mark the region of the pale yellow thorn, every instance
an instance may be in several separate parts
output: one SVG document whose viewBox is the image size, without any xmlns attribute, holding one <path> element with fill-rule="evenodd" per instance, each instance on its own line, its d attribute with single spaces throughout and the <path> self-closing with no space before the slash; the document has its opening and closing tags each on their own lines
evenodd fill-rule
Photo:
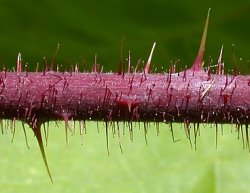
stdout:
<svg viewBox="0 0 250 193">
<path fill-rule="evenodd" d="M 20 52 L 18 53 L 17 62 L 16 71 L 19 72 L 23 71 L 22 70 L 22 64 L 21 53 Z"/>
<path fill-rule="evenodd" d="M 148 74 L 149 72 L 149 70 L 152 58 L 153 53 L 155 48 L 156 42 L 154 42 L 154 43 L 151 50 L 147 63 L 144 69 L 145 74 Z"/>
</svg>

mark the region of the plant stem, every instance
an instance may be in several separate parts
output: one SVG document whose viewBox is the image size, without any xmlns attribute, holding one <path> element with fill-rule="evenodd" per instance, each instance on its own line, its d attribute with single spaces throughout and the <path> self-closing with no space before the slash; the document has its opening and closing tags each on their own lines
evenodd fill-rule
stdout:
<svg viewBox="0 0 250 193">
<path fill-rule="evenodd" d="M 222 75 L 212 74 L 203 70 L 196 71 L 190 70 L 186 70 L 183 72 L 176 73 L 158 74 L 132 73 L 120 75 L 112 73 L 60 73 L 51 71 L 44 73 L 4 72 L 0 73 L 0 118 L 5 119 L 13 119 L 21 120 L 32 126 L 39 122 L 40 123 L 53 120 L 69 120 L 67 119 L 82 120 L 115 121 L 145 121 L 168 122 L 196 122 L 248 124 L 250 121 L 250 113 L 249 109 L 250 101 L 250 76 L 236 75 Z"/>
</svg>

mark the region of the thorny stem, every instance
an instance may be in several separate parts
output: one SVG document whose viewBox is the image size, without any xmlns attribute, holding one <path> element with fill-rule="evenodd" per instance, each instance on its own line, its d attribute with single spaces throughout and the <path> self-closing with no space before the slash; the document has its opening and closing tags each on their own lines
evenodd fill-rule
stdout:
<svg viewBox="0 0 250 193">
<path fill-rule="evenodd" d="M 232 123 L 238 125 L 236 128 L 241 128 L 239 125 L 245 125 L 246 141 L 246 147 L 249 148 L 248 125 L 250 122 L 250 76 L 236 75 L 224 75 L 224 64 L 222 61 L 222 49 L 218 62 L 216 72 L 213 74 L 209 68 L 206 72 L 202 67 L 203 57 L 209 17 L 207 18 L 200 48 L 196 59 L 192 67 L 181 72 L 175 72 L 173 67 L 167 73 L 163 73 L 153 74 L 149 73 L 151 60 L 155 44 L 154 43 L 147 63 L 143 72 L 139 73 L 130 69 L 130 61 L 127 73 L 123 72 L 115 73 L 104 73 L 97 70 L 96 62 L 95 62 L 91 73 L 80 73 L 77 67 L 74 72 L 59 72 L 52 71 L 53 67 L 52 65 L 48 72 L 46 67 L 43 72 L 22 72 L 21 53 L 18 54 L 16 73 L 4 71 L 0 72 L 0 119 L 20 120 L 29 124 L 33 130 L 37 138 L 39 145 L 49 176 L 51 177 L 46 159 L 40 130 L 43 123 L 53 120 L 65 120 L 65 132 L 67 133 L 69 119 L 78 120 L 81 122 L 87 120 L 102 121 L 106 122 L 106 136 L 108 137 L 108 132 L 107 128 L 109 124 L 121 121 L 127 121 L 129 126 L 131 122 L 171 122 L 184 122 L 187 136 L 190 141 L 190 123 Z M 194 134 L 197 135 L 198 127 Z M 131 132 L 131 140 L 133 140 L 133 136 Z M 108 138 L 107 139 L 107 151 L 108 149 Z M 145 129 L 145 140 L 147 132 Z M 171 125 L 171 133 L 173 129 Z"/>
<path fill-rule="evenodd" d="M 44 123 L 53 120 L 64 120 L 66 124 L 65 129 L 67 131 L 67 123 L 69 119 L 80 120 L 92 120 L 109 122 L 126 121 L 164 122 L 205 123 L 232 123 L 240 125 L 243 124 L 248 125 L 250 121 L 250 90 L 249 88 L 250 76 L 237 75 L 237 76 L 210 74 L 202 70 L 197 72 L 186 70 L 186 72 L 168 74 L 148 74 L 146 79 L 142 81 L 141 77 L 145 74 L 125 74 L 123 78 L 119 75 L 110 73 L 57 73 L 53 72 L 39 73 L 34 73 L 0 72 L 0 118 L 3 119 L 21 120 L 27 123 L 33 128 L 36 122 Z"/>
<path fill-rule="evenodd" d="M 59 73 L 50 71 L 45 73 L 4 72 L 0 72 L 0 119 L 6 119 L 21 120 L 32 126 L 37 121 L 43 123 L 52 120 L 63 120 L 67 123 L 69 119 L 79 120 L 114 121 L 143 121 L 166 122 L 183 122 L 187 119 L 189 123 L 193 122 L 208 123 L 225 123 L 248 124 L 250 121 L 250 113 L 249 109 L 250 101 L 250 76 L 236 75 L 223 75 L 212 74 L 202 70 L 195 72 L 191 70 L 186 70 L 185 72 L 160 74 L 124 74 L 124 77 L 113 73 Z"/>
</svg>

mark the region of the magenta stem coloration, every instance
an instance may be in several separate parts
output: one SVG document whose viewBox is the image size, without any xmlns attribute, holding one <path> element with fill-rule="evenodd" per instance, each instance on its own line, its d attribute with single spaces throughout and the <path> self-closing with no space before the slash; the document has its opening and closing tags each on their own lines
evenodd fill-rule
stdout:
<svg viewBox="0 0 250 193">
<path fill-rule="evenodd" d="M 250 119 L 250 76 L 236 75 L 228 75 L 224 74 L 224 65 L 222 61 L 222 49 L 220 54 L 215 72 L 212 72 L 209 67 L 205 70 L 202 66 L 208 24 L 209 14 L 208 14 L 202 39 L 200 48 L 196 59 L 192 67 L 181 72 L 176 72 L 172 66 L 167 73 L 150 73 L 150 65 L 155 45 L 155 42 L 148 60 L 142 73 L 130 70 L 130 61 L 127 72 L 111 73 L 105 73 L 97 71 L 96 61 L 90 73 L 82 73 L 77 70 L 70 72 L 61 72 L 49 70 L 45 70 L 42 72 L 22 72 L 21 55 L 18 55 L 16 72 L 1 71 L 0 76 L 0 119 L 20 120 L 30 125 L 34 132 L 37 138 L 46 167 L 48 172 L 51 177 L 45 155 L 41 133 L 41 125 L 47 121 L 58 120 L 64 120 L 66 125 L 65 130 L 67 131 L 68 120 L 84 120 L 103 121 L 107 123 L 123 121 L 132 122 L 181 122 L 187 125 L 190 123 L 232 123 L 238 125 L 245 125 L 247 130 Z"/>
<path fill-rule="evenodd" d="M 50 120 L 67 120 L 72 118 L 76 120 L 117 121 L 180 122 L 186 121 L 190 122 L 221 123 L 235 123 L 248 124 L 250 121 L 250 113 L 249 109 L 250 101 L 250 76 L 236 75 L 238 76 L 212 74 L 203 70 L 194 71 L 190 69 L 180 73 L 150 74 L 141 73 L 119 75 L 112 73 L 58 73 L 53 71 L 42 73 L 4 72 L 0 73 L 0 117 L 3 119 L 12 119 L 21 120 L 34 127 Z"/>
</svg>

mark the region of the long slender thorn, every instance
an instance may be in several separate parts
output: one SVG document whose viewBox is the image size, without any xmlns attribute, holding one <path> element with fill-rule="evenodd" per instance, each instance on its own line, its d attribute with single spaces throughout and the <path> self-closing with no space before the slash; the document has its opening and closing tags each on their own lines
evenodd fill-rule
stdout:
<svg viewBox="0 0 250 193">
<path fill-rule="evenodd" d="M 53 184 L 53 179 L 49 169 L 49 167 L 46 157 L 46 155 L 43 143 L 41 132 L 40 126 L 38 127 L 33 127 L 32 129 L 34 133 L 38 143 L 40 150 L 45 166 L 50 179 Z"/>
<path fill-rule="evenodd" d="M 68 127 L 69 129 L 68 121 L 68 117 L 66 116 L 64 117 L 65 127 L 65 134 L 66 146 L 66 150 L 68 150 Z"/>
<path fill-rule="evenodd" d="M 205 49 L 206 40 L 208 28 L 209 19 L 210 15 L 210 11 L 211 9 L 209 8 L 207 16 L 205 25 L 203 33 L 201 42 L 197 57 L 196 58 L 191 68 L 190 69 L 194 71 L 198 71 L 202 69 L 203 57 Z"/>
<path fill-rule="evenodd" d="M 153 53 L 155 48 L 156 42 L 154 42 L 154 43 L 151 50 L 147 63 L 144 69 L 145 74 L 148 74 L 149 72 L 151 62 Z"/>
<path fill-rule="evenodd" d="M 131 59 L 130 50 L 129 50 L 128 63 L 128 73 L 130 73 L 131 63 Z"/>
<path fill-rule="evenodd" d="M 22 125 L 25 138 L 26 145 L 29 150 L 30 148 L 28 142 L 27 133 L 26 132 L 24 123 L 22 121 Z"/>
<path fill-rule="evenodd" d="M 105 124 L 105 128 L 106 142 L 106 147 L 108 155 L 109 156 L 110 156 L 109 145 L 109 140 L 108 127 L 108 123 L 106 120 Z"/>
<path fill-rule="evenodd" d="M 97 54 L 95 54 L 94 61 L 92 68 L 92 72 L 96 73 L 97 71 Z"/>
</svg>

